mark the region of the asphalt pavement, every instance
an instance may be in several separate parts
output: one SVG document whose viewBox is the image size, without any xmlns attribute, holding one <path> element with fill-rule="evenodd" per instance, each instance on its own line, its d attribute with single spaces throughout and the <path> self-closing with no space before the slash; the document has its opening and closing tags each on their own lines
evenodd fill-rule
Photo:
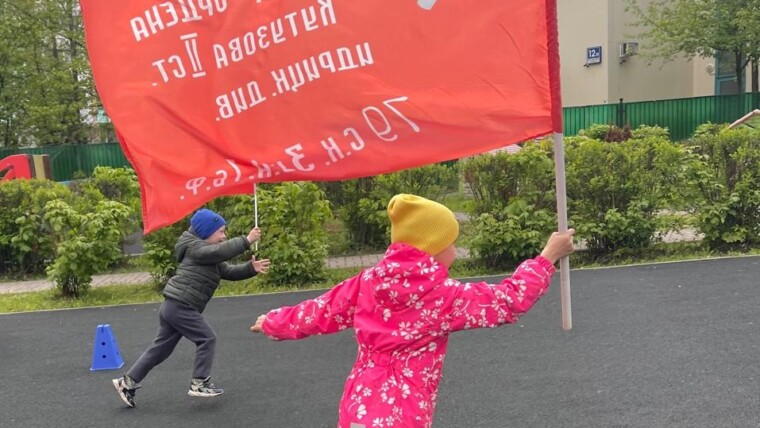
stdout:
<svg viewBox="0 0 760 428">
<path fill-rule="evenodd" d="M 760 427 L 760 256 L 615 268 L 572 271 L 573 330 L 562 331 L 557 274 L 551 291 L 519 323 L 495 329 L 460 332 L 452 335 L 441 385 L 434 427 L 446 428 L 463 427 Z M 290 342 L 273 342 L 247 331 L 252 321 L 266 310 L 318 295 L 314 291 L 213 299 L 205 314 L 219 336 L 213 373 L 214 381 L 226 391 L 220 398 L 204 399 L 187 396 L 193 361 L 193 345 L 183 340 L 173 355 L 150 373 L 137 393 L 137 407 L 129 410 L 118 398 L 109 379 L 119 376 L 150 343 L 156 331 L 158 304 L 151 304 L 0 315 L 0 427 L 148 427 L 185 428 L 189 426 L 289 428 L 334 427 L 343 383 L 357 351 L 351 331 Z M 90 371 L 96 325 L 110 324 L 126 364 L 121 370 Z"/>
</svg>

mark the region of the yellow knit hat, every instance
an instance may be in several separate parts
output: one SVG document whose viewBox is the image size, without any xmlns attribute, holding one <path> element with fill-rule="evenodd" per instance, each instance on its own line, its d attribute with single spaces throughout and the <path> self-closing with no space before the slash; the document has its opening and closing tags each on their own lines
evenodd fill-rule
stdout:
<svg viewBox="0 0 760 428">
<path fill-rule="evenodd" d="M 391 243 L 401 242 L 411 245 L 432 255 L 437 255 L 456 241 L 459 231 L 459 225 L 452 211 L 443 205 L 425 198 L 409 194 L 398 194 L 391 199 L 387 209 L 391 224 Z"/>
</svg>

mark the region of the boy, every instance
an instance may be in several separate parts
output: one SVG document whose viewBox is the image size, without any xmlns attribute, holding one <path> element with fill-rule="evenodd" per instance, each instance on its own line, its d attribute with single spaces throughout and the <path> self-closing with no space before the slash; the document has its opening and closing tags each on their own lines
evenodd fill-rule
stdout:
<svg viewBox="0 0 760 428">
<path fill-rule="evenodd" d="M 250 262 L 231 266 L 227 261 L 247 251 L 252 243 L 260 239 L 261 232 L 256 226 L 246 235 L 226 240 L 226 222 L 219 214 L 207 209 L 201 209 L 191 217 L 191 227 L 180 236 L 175 246 L 175 255 L 180 263 L 176 273 L 168 282 L 163 291 L 164 301 L 159 310 L 159 329 L 154 341 L 123 377 L 111 381 L 122 399 L 128 407 L 135 407 L 134 396 L 138 385 L 151 369 L 169 357 L 182 336 L 196 344 L 194 371 L 188 395 L 198 397 L 215 397 L 224 391 L 210 382 L 210 375 L 215 349 L 216 334 L 201 314 L 222 280 L 243 280 L 268 271 L 270 263 L 268 259 L 256 261 L 254 256 Z"/>
</svg>

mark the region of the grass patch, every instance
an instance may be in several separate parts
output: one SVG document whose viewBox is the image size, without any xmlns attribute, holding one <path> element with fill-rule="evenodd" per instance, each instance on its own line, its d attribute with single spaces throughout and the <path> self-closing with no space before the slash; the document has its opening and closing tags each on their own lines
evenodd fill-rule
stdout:
<svg viewBox="0 0 760 428">
<path fill-rule="evenodd" d="M 57 290 L 49 290 L 38 292 L 7 294 L 0 294 L 0 313 L 24 312 L 31 311 L 77 308 L 112 305 L 157 302 L 162 300 L 162 296 L 153 285 L 148 284 L 142 285 L 118 285 L 92 288 L 83 296 L 77 299 L 62 297 Z"/>
<path fill-rule="evenodd" d="M 8 313 L 101 306 L 148 303 L 164 301 L 161 292 L 153 283 L 137 285 L 116 285 L 91 288 L 85 295 L 77 299 L 62 297 L 57 290 L 48 290 L 39 292 L 0 294 L 0 313 Z M 223 281 L 215 296 L 253 295 L 266 293 L 329 288 L 345 279 L 355 275 L 360 272 L 360 268 L 328 269 L 328 278 L 322 282 L 303 285 L 283 286 L 275 286 L 263 280 L 264 276 L 242 281 Z"/>
</svg>

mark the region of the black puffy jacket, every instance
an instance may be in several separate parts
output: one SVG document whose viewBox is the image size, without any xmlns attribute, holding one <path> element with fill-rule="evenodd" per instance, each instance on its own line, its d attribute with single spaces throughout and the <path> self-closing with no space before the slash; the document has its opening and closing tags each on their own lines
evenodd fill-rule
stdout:
<svg viewBox="0 0 760 428">
<path fill-rule="evenodd" d="M 240 280 L 250 278 L 257 275 L 251 262 L 235 265 L 228 264 L 227 260 L 242 254 L 251 247 L 246 237 L 241 236 L 230 239 L 218 244 L 210 244 L 201 239 L 190 230 L 182 233 L 175 246 L 175 256 L 180 263 L 176 273 L 167 283 L 163 291 L 163 296 L 189 305 L 202 313 L 218 287 L 221 279 L 232 280 Z"/>
</svg>

